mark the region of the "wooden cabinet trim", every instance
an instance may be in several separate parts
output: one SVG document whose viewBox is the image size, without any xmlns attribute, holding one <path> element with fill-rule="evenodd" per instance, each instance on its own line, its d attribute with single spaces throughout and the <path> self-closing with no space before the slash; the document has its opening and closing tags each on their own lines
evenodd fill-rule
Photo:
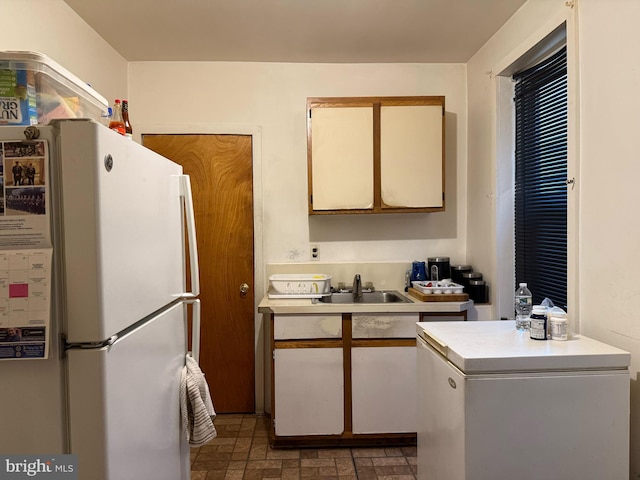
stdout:
<svg viewBox="0 0 640 480">
<path fill-rule="evenodd" d="M 344 435 L 351 435 L 353 431 L 352 410 L 352 314 L 348 313 L 344 313 L 342 326 L 343 334 L 343 344 L 344 348 L 343 353 L 344 396 L 343 400 L 344 404 Z"/>
<path fill-rule="evenodd" d="M 388 339 L 354 339 L 351 344 L 353 348 L 360 347 L 407 347 L 416 346 L 416 339 L 386 338 Z"/>
<path fill-rule="evenodd" d="M 308 340 L 276 340 L 274 343 L 274 349 L 285 349 L 308 348 L 343 348 L 343 341 L 338 339 L 334 340 L 328 339 L 310 339 Z"/>
</svg>

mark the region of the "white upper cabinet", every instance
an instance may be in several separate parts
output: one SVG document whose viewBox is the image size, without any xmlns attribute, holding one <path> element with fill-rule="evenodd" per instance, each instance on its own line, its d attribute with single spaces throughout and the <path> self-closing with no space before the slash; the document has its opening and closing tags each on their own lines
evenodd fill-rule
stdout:
<svg viewBox="0 0 640 480">
<path fill-rule="evenodd" d="M 442 134 L 443 114 L 441 105 L 416 105 L 414 106 L 382 106 L 380 114 L 381 120 L 380 136 L 381 188 L 382 204 L 389 207 L 404 207 L 419 208 L 443 206 L 443 138 Z"/>
<path fill-rule="evenodd" d="M 374 206 L 373 135 L 373 107 L 371 105 L 337 108 L 318 108 L 313 110 L 312 154 L 313 196 L 314 208 L 318 210 L 357 209 L 370 209 Z"/>
<path fill-rule="evenodd" d="M 357 97 L 353 98 L 308 98 L 307 103 L 308 116 L 307 135 L 308 140 L 309 214 L 419 212 L 444 211 L 444 97 Z"/>
</svg>

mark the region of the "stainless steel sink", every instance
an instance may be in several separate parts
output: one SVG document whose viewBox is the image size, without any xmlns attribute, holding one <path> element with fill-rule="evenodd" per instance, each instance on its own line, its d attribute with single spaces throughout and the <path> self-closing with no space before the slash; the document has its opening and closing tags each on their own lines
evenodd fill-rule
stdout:
<svg viewBox="0 0 640 480">
<path fill-rule="evenodd" d="M 375 291 L 371 292 L 362 292 L 362 298 L 355 302 L 355 297 L 353 293 L 332 293 L 331 295 L 322 297 L 320 301 L 324 303 L 353 304 L 351 303 L 411 303 L 411 301 L 403 295 L 397 291 Z"/>
</svg>

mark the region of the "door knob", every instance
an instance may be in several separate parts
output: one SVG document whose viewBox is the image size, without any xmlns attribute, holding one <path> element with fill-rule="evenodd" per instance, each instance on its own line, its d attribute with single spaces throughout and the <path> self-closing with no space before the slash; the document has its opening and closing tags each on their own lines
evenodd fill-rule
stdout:
<svg viewBox="0 0 640 480">
<path fill-rule="evenodd" d="M 240 292 L 241 296 L 246 296 L 246 295 L 249 291 L 250 288 L 248 284 L 247 283 L 243 283 L 240 287 Z"/>
</svg>

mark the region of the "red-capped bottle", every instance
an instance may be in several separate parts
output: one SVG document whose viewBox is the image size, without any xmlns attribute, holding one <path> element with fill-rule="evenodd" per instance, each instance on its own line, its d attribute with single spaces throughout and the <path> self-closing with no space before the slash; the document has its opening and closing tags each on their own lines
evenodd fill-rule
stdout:
<svg viewBox="0 0 640 480">
<path fill-rule="evenodd" d="M 111 120 L 109 124 L 109 128 L 116 131 L 122 135 L 126 134 L 125 125 L 122 116 L 122 110 L 121 101 L 117 98 L 114 103 L 112 115 Z"/>
</svg>

